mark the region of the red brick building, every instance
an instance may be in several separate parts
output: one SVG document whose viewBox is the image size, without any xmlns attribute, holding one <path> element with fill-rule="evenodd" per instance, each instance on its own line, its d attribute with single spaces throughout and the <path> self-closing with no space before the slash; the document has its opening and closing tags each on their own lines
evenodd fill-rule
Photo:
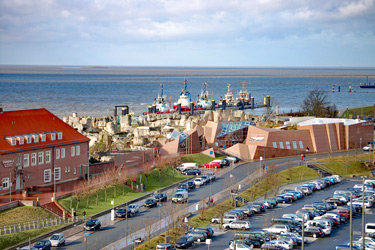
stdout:
<svg viewBox="0 0 375 250">
<path fill-rule="evenodd" d="M 41 187 L 52 186 L 56 184 L 75 180 L 84 175 L 88 165 L 89 153 L 89 139 L 81 134 L 54 115 L 45 109 L 40 109 L 13 111 L 4 111 L 0 107 L 0 195 L 8 194 L 11 190 L 12 192 L 35 187 Z"/>
</svg>

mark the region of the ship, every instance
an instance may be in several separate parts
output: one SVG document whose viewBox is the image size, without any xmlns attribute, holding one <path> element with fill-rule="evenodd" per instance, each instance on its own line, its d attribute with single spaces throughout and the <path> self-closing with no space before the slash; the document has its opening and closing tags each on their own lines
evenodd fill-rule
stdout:
<svg viewBox="0 0 375 250">
<path fill-rule="evenodd" d="M 230 88 L 231 84 L 227 84 L 228 90 L 228 92 L 225 92 L 224 99 L 225 100 L 227 105 L 230 106 L 234 105 L 235 104 L 235 100 L 233 94 L 234 93 L 230 91 Z"/>
<path fill-rule="evenodd" d="M 164 93 L 164 85 L 162 84 L 160 84 L 160 91 L 158 95 L 154 100 L 153 107 L 154 105 L 156 110 L 152 112 L 159 113 L 169 113 L 173 111 L 170 107 L 169 103 L 168 105 L 167 97 Z M 147 114 L 150 113 L 150 110 L 148 111 L 143 112 L 143 114 Z"/>
<path fill-rule="evenodd" d="M 237 106 L 241 106 L 242 101 L 244 105 L 250 105 L 251 103 L 251 96 L 250 91 L 249 93 L 247 89 L 245 89 L 245 82 L 243 82 L 242 85 L 242 89 L 238 92 L 238 96 L 239 96 L 237 99 Z"/>
<path fill-rule="evenodd" d="M 191 99 L 191 95 L 189 91 L 187 89 L 187 81 L 185 78 L 184 84 L 184 88 L 181 92 L 178 100 L 175 104 L 174 102 L 173 108 L 176 112 L 178 109 L 178 105 L 181 104 L 181 111 L 189 111 L 190 109 Z"/>
<path fill-rule="evenodd" d="M 212 107 L 212 102 L 209 98 L 209 93 L 207 89 L 208 84 L 206 82 L 202 84 L 202 88 L 201 93 L 202 94 L 198 95 L 198 99 L 195 106 L 194 105 L 194 110 L 207 109 L 211 109 Z"/>
<path fill-rule="evenodd" d="M 361 82 L 360 84 L 360 88 L 375 88 L 375 83 L 369 83 L 368 78 L 368 76 L 366 76 L 366 83 L 362 84 Z"/>
</svg>

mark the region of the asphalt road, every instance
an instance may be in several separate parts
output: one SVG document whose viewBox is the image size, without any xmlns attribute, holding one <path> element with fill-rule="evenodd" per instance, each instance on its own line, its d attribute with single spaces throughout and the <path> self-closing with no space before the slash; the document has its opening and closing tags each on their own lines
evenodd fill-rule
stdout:
<svg viewBox="0 0 375 250">
<path fill-rule="evenodd" d="M 148 209 L 142 208 L 140 213 L 127 221 L 123 220 L 116 221 L 116 223 L 105 226 L 98 232 L 93 232 L 92 235 L 87 237 L 88 241 L 84 242 L 83 234 L 68 239 L 66 246 L 59 249 L 100 249 L 123 238 L 131 233 L 135 232 L 143 228 L 151 222 L 155 222 L 162 218 L 171 212 L 165 210 L 170 205 L 163 204 L 160 208 L 156 208 Z M 232 169 L 213 182 L 211 186 L 207 185 L 193 191 L 189 192 L 189 203 L 191 204 L 201 201 L 204 197 L 208 198 L 210 194 L 214 194 L 223 190 L 233 183 L 244 179 L 260 167 L 260 162 L 253 162 L 251 163 L 245 163 Z M 262 161 L 262 164 L 269 166 L 274 165 L 285 164 L 277 170 L 279 171 L 299 164 L 300 157 L 287 157 Z M 354 154 L 354 151 L 345 152 L 331 153 L 331 156 Z M 309 155 L 306 157 L 323 158 L 328 157 L 328 154 L 322 154 L 318 155 Z M 175 190 L 168 190 L 169 199 Z M 106 216 L 99 219 L 104 220 L 109 220 L 109 215 Z M 243 190 L 251 185 L 249 184 L 242 188 Z M 231 174 L 233 177 L 229 178 Z"/>
</svg>

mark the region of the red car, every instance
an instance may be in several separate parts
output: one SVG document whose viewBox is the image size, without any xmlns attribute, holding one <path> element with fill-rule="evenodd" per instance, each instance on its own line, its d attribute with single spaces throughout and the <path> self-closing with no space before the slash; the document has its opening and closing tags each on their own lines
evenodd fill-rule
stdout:
<svg viewBox="0 0 375 250">
<path fill-rule="evenodd" d="M 335 212 L 336 212 L 344 216 L 348 219 L 350 218 L 350 210 L 346 208 L 338 208 L 332 211 Z"/>
<path fill-rule="evenodd" d="M 209 162 L 211 163 L 204 164 L 203 167 L 204 168 L 219 168 L 222 166 L 217 162 Z"/>
</svg>

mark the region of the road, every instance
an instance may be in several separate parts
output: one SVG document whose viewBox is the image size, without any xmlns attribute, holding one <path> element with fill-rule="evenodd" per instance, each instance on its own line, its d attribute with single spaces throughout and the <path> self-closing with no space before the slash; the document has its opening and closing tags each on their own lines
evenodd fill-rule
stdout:
<svg viewBox="0 0 375 250">
<path fill-rule="evenodd" d="M 126 237 L 126 236 L 138 231 L 151 223 L 155 222 L 171 213 L 165 209 L 171 205 L 163 204 L 160 208 L 144 209 L 137 215 L 127 220 L 129 221 L 123 220 L 115 221 L 115 223 L 111 222 L 109 214 L 100 218 L 104 225 L 103 229 L 101 231 L 92 233 L 92 236 L 87 236 L 88 241 L 84 241 L 83 232 L 68 238 L 66 246 L 60 249 L 100 249 Z M 228 168 L 223 171 L 226 172 L 210 185 L 212 186 L 207 185 L 193 191 L 189 192 L 189 204 L 197 203 L 205 197 L 218 193 L 228 187 L 230 183 L 236 183 L 246 178 L 260 168 L 260 162 L 251 162 L 249 163 L 245 163 L 234 168 Z M 299 164 L 300 157 L 287 157 L 274 159 L 264 160 L 261 162 L 267 166 L 276 165 L 283 165 L 277 169 L 279 171 Z M 341 152 L 331 153 L 330 156 L 335 156 L 352 154 L 356 153 L 353 151 Z M 308 155 L 307 158 L 325 158 L 329 157 L 329 154 L 321 154 L 317 155 Z M 170 198 L 173 194 L 175 190 L 168 190 L 168 197 Z M 243 189 L 250 187 L 249 183 L 241 188 Z M 231 174 L 233 177 L 229 178 Z M 138 204 L 143 204 L 142 202 Z"/>
</svg>

